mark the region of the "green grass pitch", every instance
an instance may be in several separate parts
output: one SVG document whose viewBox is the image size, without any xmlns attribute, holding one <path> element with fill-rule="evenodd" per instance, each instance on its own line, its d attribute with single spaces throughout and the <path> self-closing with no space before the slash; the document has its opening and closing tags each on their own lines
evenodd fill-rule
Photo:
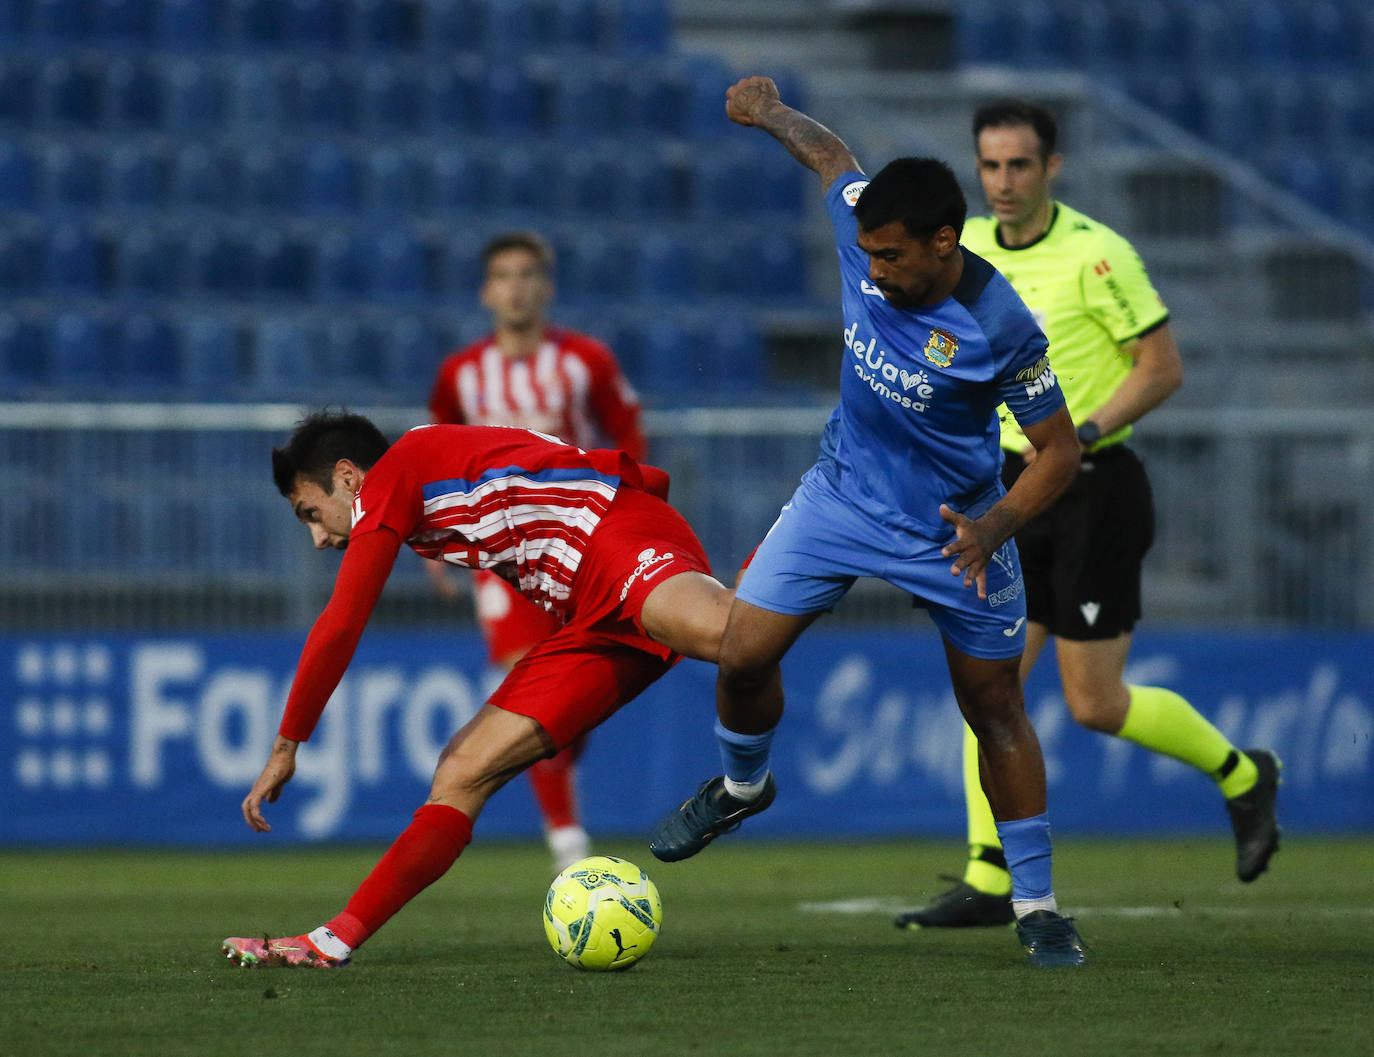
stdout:
<svg viewBox="0 0 1374 1057">
<path fill-rule="evenodd" d="M 652 954 L 626 974 L 582 974 L 558 961 L 544 942 L 539 914 L 549 872 L 543 847 L 521 843 L 474 844 L 450 873 L 408 907 L 341 972 L 238 970 L 218 954 L 224 935 L 307 930 L 335 912 L 380 853 L 376 848 L 292 848 L 235 852 L 99 851 L 0 851 L 0 1049 L 18 1055 L 322 1054 L 367 1057 L 443 1055 L 845 1055 L 934 1054 L 943 1057 L 1038 1057 L 1051 1054 L 1282 1057 L 1374 1054 L 1374 840 L 1289 837 L 1268 873 L 1250 886 L 1233 880 L 1229 842 L 1219 834 L 1159 841 L 1058 841 L 1055 886 L 1090 947 L 1091 964 L 1081 970 L 1039 971 L 1027 967 L 1010 929 L 914 934 L 893 929 L 890 914 L 942 889 L 938 874 L 959 867 L 960 846 L 950 841 L 777 844 L 734 835 L 686 864 L 658 864 L 638 840 L 602 840 L 597 848 L 645 866 L 663 893 L 665 926 Z"/>
</svg>

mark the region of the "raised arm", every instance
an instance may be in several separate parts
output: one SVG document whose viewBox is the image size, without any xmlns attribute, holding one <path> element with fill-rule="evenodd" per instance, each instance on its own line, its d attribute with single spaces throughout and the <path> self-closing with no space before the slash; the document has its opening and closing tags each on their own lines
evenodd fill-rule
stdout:
<svg viewBox="0 0 1374 1057">
<path fill-rule="evenodd" d="M 726 113 L 730 120 L 743 126 L 760 128 L 778 140 L 798 161 L 818 174 L 824 188 L 828 188 L 841 174 L 850 171 L 862 171 L 856 159 L 839 137 L 815 120 L 781 102 L 778 87 L 769 77 L 754 76 L 742 79 L 726 91 Z"/>
</svg>

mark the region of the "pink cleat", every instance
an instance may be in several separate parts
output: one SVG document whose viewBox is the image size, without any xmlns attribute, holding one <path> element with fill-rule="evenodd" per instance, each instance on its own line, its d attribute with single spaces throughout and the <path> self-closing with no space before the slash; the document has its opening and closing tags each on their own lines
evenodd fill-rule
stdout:
<svg viewBox="0 0 1374 1057">
<path fill-rule="evenodd" d="M 229 960 L 241 967 L 258 968 L 276 967 L 339 968 L 349 965 L 349 959 L 340 959 L 328 956 L 318 949 L 307 936 L 297 936 L 280 939 L 274 939 L 264 936 L 260 938 L 248 937 L 230 937 L 223 941 L 222 950 Z"/>
</svg>

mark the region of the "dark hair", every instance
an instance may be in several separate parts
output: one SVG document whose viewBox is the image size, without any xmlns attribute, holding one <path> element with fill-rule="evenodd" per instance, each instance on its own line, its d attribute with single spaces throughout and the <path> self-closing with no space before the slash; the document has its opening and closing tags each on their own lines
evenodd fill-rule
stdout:
<svg viewBox="0 0 1374 1057">
<path fill-rule="evenodd" d="M 1042 160 L 1055 153 L 1057 140 L 1057 124 L 1051 113 L 1042 106 L 1023 100 L 1007 98 L 980 107 L 975 113 L 972 126 L 975 145 L 980 134 L 985 128 L 1017 127 L 1022 126 L 1030 127 L 1036 134 L 1040 142 Z"/>
<path fill-rule="evenodd" d="M 555 250 L 550 242 L 537 232 L 530 230 L 514 230 L 496 236 L 485 245 L 482 251 L 482 259 L 484 267 L 497 255 L 513 249 L 526 251 L 534 257 L 544 274 L 550 277 L 553 273 L 556 259 Z"/>
<path fill-rule="evenodd" d="M 967 203 L 957 178 L 948 165 L 938 159 L 909 157 L 894 159 L 874 176 L 862 192 L 854 208 L 855 219 L 863 230 L 870 231 L 900 220 L 913 238 L 928 238 L 945 225 L 951 227 L 960 235 L 967 215 Z"/>
<path fill-rule="evenodd" d="M 370 469 L 388 449 L 389 443 L 373 423 L 363 415 L 325 409 L 313 413 L 298 422 L 287 444 L 272 451 L 272 469 L 274 481 L 281 494 L 288 497 L 295 487 L 297 478 L 301 477 L 320 486 L 326 494 L 332 494 L 334 466 L 341 459 L 348 459 L 365 470 Z"/>
</svg>

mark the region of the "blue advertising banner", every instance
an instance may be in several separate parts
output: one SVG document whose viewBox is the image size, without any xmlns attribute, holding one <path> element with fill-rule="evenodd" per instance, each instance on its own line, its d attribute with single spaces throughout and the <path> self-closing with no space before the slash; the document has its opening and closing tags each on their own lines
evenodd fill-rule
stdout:
<svg viewBox="0 0 1374 1057">
<path fill-rule="evenodd" d="M 266 759 L 301 641 L 275 635 L 24 636 L 0 639 L 0 799 L 0 844 L 231 844 L 249 841 L 390 840 L 423 800 L 438 753 L 448 738 L 480 706 L 491 678 L 474 635 L 369 633 L 311 742 L 301 749 L 297 775 L 279 802 L 266 808 L 274 829 L 268 838 L 249 832 L 238 805 Z M 931 632 L 829 632 L 814 628 L 784 664 L 789 706 L 775 749 L 779 800 L 749 827 L 758 836 L 962 835 L 960 725 L 938 640 Z M 1138 635 L 1127 681 L 1172 687 L 1187 697 L 1240 746 L 1271 746 L 1285 761 L 1279 817 L 1288 832 L 1374 830 L 1374 637 L 1350 634 L 1228 634 L 1209 632 Z M 1057 834 L 1147 833 L 1226 830 L 1223 804 L 1211 781 L 1181 764 L 1076 726 L 1062 702 L 1051 656 L 1046 655 L 1027 688 L 1028 707 L 1042 742 L 1050 783 L 1050 812 Z M 640 834 L 719 768 L 712 737 L 714 667 L 686 661 L 592 735 L 583 762 L 581 790 L 587 824 L 595 833 Z M 523 778 L 493 799 L 478 827 L 481 836 L 537 836 L 538 818 Z"/>
</svg>

